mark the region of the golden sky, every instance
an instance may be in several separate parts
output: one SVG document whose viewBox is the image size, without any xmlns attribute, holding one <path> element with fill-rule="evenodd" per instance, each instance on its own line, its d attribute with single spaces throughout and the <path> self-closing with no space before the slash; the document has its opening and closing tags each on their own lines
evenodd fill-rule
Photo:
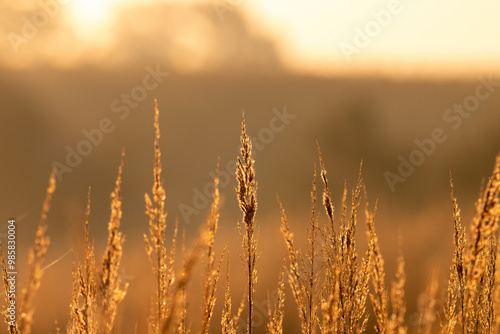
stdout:
<svg viewBox="0 0 500 334">
<path fill-rule="evenodd" d="M 473 71 L 491 70 L 491 66 L 499 70 L 500 52 L 500 5 L 498 1 L 484 0 L 472 1 L 394 0 L 348 1 L 344 0 L 284 1 L 251 0 L 248 5 L 255 22 L 262 20 L 268 28 L 281 33 L 282 55 L 291 63 L 299 67 L 308 67 L 317 71 L 326 68 L 333 69 L 338 66 L 364 67 L 374 63 L 389 67 L 393 64 L 409 71 L 436 70 L 462 70 L 466 67 Z"/>
<path fill-rule="evenodd" d="M 18 66 L 45 58 L 56 60 L 59 65 L 73 65 L 86 49 L 89 58 L 107 59 L 117 34 L 117 19 L 120 13 L 130 13 L 148 6 L 171 4 L 205 4 L 207 8 L 213 7 L 212 17 L 201 17 L 191 16 L 192 22 L 188 28 L 178 32 L 180 47 L 190 49 L 197 56 L 182 61 L 195 64 L 184 66 L 192 70 L 200 70 L 209 63 L 203 59 L 217 52 L 207 41 L 211 38 L 208 34 L 215 29 L 231 29 L 231 19 L 238 15 L 244 18 L 250 35 L 268 37 L 275 43 L 279 58 L 288 68 L 318 74 L 370 72 L 403 73 L 413 75 L 456 74 L 499 73 L 500 45 L 500 2 L 492 0 L 479 0 L 472 2 L 444 0 L 361 0 L 356 2 L 344 0 L 281 1 L 277 0 L 210 0 L 206 1 L 130 0 L 49 0 L 35 1 L 26 0 L 2 5 L 3 32 L 8 36 L 0 46 L 8 49 L 0 58 L 0 62 Z M 135 22 L 133 29 L 143 29 L 145 34 L 154 33 L 154 24 L 146 19 L 139 23 Z M 57 25 L 49 39 L 42 32 L 52 26 Z M 38 23 L 37 33 L 33 33 L 26 25 Z M 64 47 L 62 51 L 58 46 L 73 43 L 72 48 Z M 15 11 L 17 15 L 7 16 L 8 11 Z M 116 55 L 116 61 L 120 61 L 120 55 Z M 43 13 L 48 17 L 45 24 Z M 38 39 L 37 43 L 31 43 L 33 39 Z"/>
</svg>

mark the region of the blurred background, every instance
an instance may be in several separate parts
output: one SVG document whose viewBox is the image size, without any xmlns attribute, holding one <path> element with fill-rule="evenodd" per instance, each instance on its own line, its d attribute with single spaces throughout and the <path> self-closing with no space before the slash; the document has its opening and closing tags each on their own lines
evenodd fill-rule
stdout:
<svg viewBox="0 0 500 334">
<path fill-rule="evenodd" d="M 126 235 L 122 278 L 130 284 L 128 295 L 119 307 L 118 328 L 119 333 L 145 332 L 150 303 L 152 274 L 142 240 L 148 224 L 144 211 L 144 194 L 152 190 L 154 98 L 158 100 L 162 135 L 161 144 L 170 232 L 176 219 L 189 244 L 208 214 L 212 178 L 220 158 L 222 204 L 218 248 L 229 244 L 234 304 L 238 304 L 242 289 L 235 283 L 244 272 L 239 260 L 239 239 L 236 222 L 241 219 L 235 196 L 234 160 L 239 152 L 241 113 L 244 109 L 249 134 L 254 141 L 258 186 L 261 255 L 257 299 L 265 313 L 267 292 L 276 289 L 279 268 L 286 251 L 279 232 L 279 208 L 275 195 L 280 195 L 299 244 L 308 222 L 312 175 L 318 160 L 316 140 L 320 143 L 338 213 L 345 180 L 348 188 L 354 187 L 361 159 L 371 205 L 378 199 L 377 229 L 387 269 L 387 285 L 394 276 L 399 234 L 406 260 L 408 323 L 417 308 L 418 294 L 424 291 L 431 270 L 438 267 L 441 281 L 446 279 L 452 253 L 452 214 L 448 172 L 454 173 L 455 189 L 466 225 L 470 221 L 482 180 L 488 177 L 500 147 L 500 39 L 499 3 L 489 0 L 470 2 L 398 0 L 349 2 L 342 0 L 291 1 L 233 0 L 193 1 L 128 0 L 0 1 L 0 238 L 5 239 L 8 218 L 17 218 L 18 260 L 23 263 L 34 237 L 51 168 L 58 168 L 58 183 L 49 218 L 50 247 L 45 264 L 60 260 L 47 268 L 36 302 L 35 325 L 39 332 L 55 332 L 56 324 L 64 329 L 69 315 L 72 258 L 80 258 L 87 190 L 92 186 L 90 230 L 100 257 L 106 243 L 110 200 L 123 147 L 126 153 L 123 180 L 123 230 Z M 295 333 L 297 313 L 288 289 L 287 331 Z M 200 303 L 195 294 L 189 305 L 193 331 L 197 329 Z M 360 254 L 365 248 L 364 221 L 360 221 L 358 244 Z M 222 301 L 220 295 L 213 320 L 213 333 L 217 332 Z M 191 284 L 195 290 L 201 285 L 197 278 Z M 222 278 L 218 288 L 222 291 L 225 283 Z M 320 223 L 326 220 L 321 209 Z"/>
</svg>

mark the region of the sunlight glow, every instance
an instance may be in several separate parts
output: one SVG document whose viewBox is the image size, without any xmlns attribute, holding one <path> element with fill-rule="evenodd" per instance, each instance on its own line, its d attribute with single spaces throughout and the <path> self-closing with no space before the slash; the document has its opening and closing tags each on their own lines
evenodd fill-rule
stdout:
<svg viewBox="0 0 500 334">
<path fill-rule="evenodd" d="M 118 3 L 118 0 L 73 0 L 68 3 L 69 17 L 70 23 L 81 33 L 91 33 L 110 25 L 112 19 L 113 11 Z"/>
<path fill-rule="evenodd" d="M 138 55 L 154 54 L 183 71 L 194 72 L 208 69 L 233 51 L 251 58 L 250 53 L 260 54 L 259 47 L 268 42 L 272 45 L 273 59 L 277 59 L 286 69 L 323 75 L 338 73 L 363 73 L 372 72 L 421 74 L 452 73 L 500 73 L 500 42 L 500 21 L 497 14 L 500 10 L 500 2 L 491 0 L 468 2 L 421 0 L 363 0 L 355 2 L 344 0 L 322 0 L 285 2 L 281 0 L 40 0 L 6 1 L 5 10 L 14 14 L 5 17 L 4 35 L 8 37 L 0 41 L 0 47 L 7 52 L 0 53 L 0 63 L 23 67 L 33 63 L 54 62 L 70 65 L 85 61 L 108 63 L 108 54 L 114 53 L 113 63 Z M 61 4 L 48 16 L 46 7 L 54 3 Z"/>
</svg>

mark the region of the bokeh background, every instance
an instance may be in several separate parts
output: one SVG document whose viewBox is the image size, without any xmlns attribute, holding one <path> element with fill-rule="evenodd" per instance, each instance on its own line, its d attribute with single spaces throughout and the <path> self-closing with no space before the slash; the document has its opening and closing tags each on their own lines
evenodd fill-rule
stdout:
<svg viewBox="0 0 500 334">
<path fill-rule="evenodd" d="M 452 253 L 452 223 L 449 178 L 451 169 L 465 224 L 469 222 L 482 180 L 490 174 L 500 143 L 500 39 L 499 3 L 489 0 L 464 3 L 449 1 L 298 1 L 226 0 L 200 1 L 76 0 L 0 1 L 0 236 L 4 240 L 8 218 L 17 218 L 18 260 L 22 263 L 33 240 L 50 171 L 55 164 L 67 165 L 68 151 L 88 149 L 60 178 L 49 218 L 50 247 L 41 288 L 36 298 L 35 333 L 48 333 L 66 325 L 69 312 L 72 260 L 80 257 L 87 189 L 92 186 L 91 233 L 100 256 L 106 242 L 110 194 L 113 189 L 122 148 L 126 153 L 123 181 L 123 228 L 126 238 L 122 277 L 130 284 L 129 293 L 119 309 L 118 328 L 119 333 L 144 333 L 152 294 L 152 276 L 141 236 L 147 231 L 147 218 L 144 213 L 144 194 L 152 188 L 154 98 L 159 102 L 162 135 L 161 144 L 170 232 L 176 219 L 189 244 L 207 215 L 209 198 L 203 194 L 211 183 L 219 158 L 223 180 L 220 230 L 216 240 L 220 250 L 226 243 L 230 248 L 233 300 L 236 305 L 242 292 L 237 279 L 244 274 L 239 261 L 239 239 L 236 224 L 240 217 L 234 191 L 236 184 L 231 164 L 238 154 L 241 113 L 244 109 L 249 133 L 256 143 L 260 238 L 258 308 L 266 312 L 267 291 L 274 291 L 285 248 L 279 233 L 279 210 L 276 194 L 282 199 L 298 242 L 304 238 L 309 214 L 309 195 L 314 166 L 318 161 L 316 139 L 321 147 L 338 210 L 345 180 L 348 188 L 354 187 L 360 163 L 363 159 L 363 175 L 372 204 L 378 199 L 377 229 L 386 263 L 388 285 L 394 273 L 400 234 L 407 273 L 407 319 L 410 324 L 433 267 L 439 269 L 441 280 L 446 278 Z M 411 156 L 420 164 L 391 187 L 386 172 L 397 174 L 401 159 L 409 160 Z M 296 333 L 296 309 L 288 290 L 287 333 Z M 428 146 L 429 154 L 418 154 L 416 141 L 427 143 L 436 129 L 442 129 L 441 142 Z M 189 304 L 193 331 L 197 331 L 200 302 L 195 293 Z M 107 131 L 89 147 L 81 143 L 102 126 Z M 364 221 L 360 223 L 358 244 L 360 253 L 365 249 Z M 217 332 L 222 299 L 220 295 L 213 321 L 213 333 Z M 195 291 L 201 286 L 197 275 L 190 286 Z M 218 288 L 223 291 L 225 282 L 222 278 Z"/>
</svg>

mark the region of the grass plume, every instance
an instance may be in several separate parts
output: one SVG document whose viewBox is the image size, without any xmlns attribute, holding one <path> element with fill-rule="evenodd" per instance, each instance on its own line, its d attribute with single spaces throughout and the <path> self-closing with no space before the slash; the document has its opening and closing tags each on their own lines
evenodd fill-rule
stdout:
<svg viewBox="0 0 500 334">
<path fill-rule="evenodd" d="M 257 244 L 258 238 L 255 234 L 255 216 L 257 208 L 257 186 L 255 178 L 255 172 L 254 161 L 252 158 L 252 143 L 246 132 L 244 113 L 242 114 L 241 137 L 241 157 L 237 158 L 236 176 L 238 184 L 237 193 L 237 197 L 240 209 L 243 213 L 243 223 L 239 227 L 240 234 L 242 238 L 243 256 L 244 263 L 247 276 L 248 319 L 248 334 L 252 334 L 253 320 L 253 298 L 255 286 L 257 282 L 256 260 L 257 256 Z"/>
<path fill-rule="evenodd" d="M 48 228 L 47 222 L 47 218 L 50 208 L 51 200 L 56 188 L 55 171 L 52 171 L 49 180 L 49 185 L 46 191 L 46 196 L 42 208 L 41 218 L 36 233 L 35 242 L 34 247 L 30 249 L 28 254 L 27 271 L 24 286 L 21 291 L 19 297 L 18 326 L 19 333 L 26 334 L 30 334 L 32 325 L 34 309 L 32 305 L 34 296 L 40 287 L 43 270 L 41 270 L 41 266 L 45 257 L 50 241 L 49 237 L 45 235 Z"/>
<path fill-rule="evenodd" d="M 447 320 L 446 331 L 451 334 L 458 323 L 462 333 L 491 332 L 496 323 L 495 316 L 496 312 L 494 303 L 496 286 L 499 282 L 495 283 L 496 277 L 497 246 L 496 235 L 500 218 L 500 154 L 498 154 L 492 174 L 481 196 L 476 203 L 476 211 L 470 227 L 470 238 L 468 239 L 461 223 L 461 215 L 454 192 L 453 181 L 450 174 L 451 197 L 453 208 L 454 230 L 454 256 L 450 272 L 447 303 L 445 310 L 445 315 Z"/>
<path fill-rule="evenodd" d="M 97 271 L 95 257 L 94 244 L 90 245 L 89 236 L 90 198 L 90 186 L 87 198 L 87 203 L 84 232 L 84 253 L 85 259 L 83 265 L 79 264 L 73 272 L 74 287 L 72 297 L 70 321 L 68 328 L 68 333 L 88 334 L 97 332 L 100 323 L 97 314 Z"/>
<path fill-rule="evenodd" d="M 278 200 L 281 212 L 281 231 L 287 247 L 289 262 L 288 280 L 298 307 L 301 324 L 302 333 L 307 334 L 312 334 L 316 332 L 320 290 L 319 287 L 319 273 L 315 267 L 317 254 L 316 245 L 318 230 L 318 219 L 316 211 L 316 200 L 317 196 L 316 185 L 316 180 L 317 176 L 315 167 L 311 195 L 310 222 L 308 230 L 307 249 L 305 257 L 299 255 L 298 251 L 295 250 L 293 242 L 293 235 L 290 230 L 282 203 Z"/>
<path fill-rule="evenodd" d="M 169 312 L 170 308 L 169 305 L 170 301 L 169 296 L 170 290 L 175 278 L 175 274 L 173 268 L 175 256 L 175 249 L 177 230 L 176 228 L 172 241 L 172 247 L 169 256 L 167 251 L 165 230 L 167 226 L 166 222 L 167 214 L 165 210 L 165 191 L 163 187 L 161 159 L 161 153 L 159 145 L 160 138 L 159 117 L 159 108 L 155 100 L 155 114 L 154 119 L 155 137 L 154 144 L 153 193 L 153 201 L 148 194 L 145 194 L 146 210 L 146 214 L 149 218 L 149 237 L 144 235 L 147 253 L 151 263 L 156 280 L 157 287 L 156 298 L 156 314 L 154 318 L 154 334 L 159 333 L 161 326 L 166 320 L 170 316 Z"/>
<path fill-rule="evenodd" d="M 271 311 L 271 301 L 268 293 L 268 314 L 269 320 L 267 324 L 267 334 L 283 334 L 283 326 L 285 303 L 285 292 L 284 275 L 287 267 L 284 262 L 282 268 L 280 271 L 278 281 L 277 300 L 274 307 L 274 312 Z"/>
<path fill-rule="evenodd" d="M 392 308 L 392 312 L 389 321 L 388 333 L 395 333 L 395 334 L 407 332 L 407 328 L 404 323 L 406 310 L 405 295 L 406 274 L 405 271 L 405 262 L 402 250 L 401 235 L 400 237 L 399 250 L 399 254 L 397 260 L 397 265 L 396 280 L 392 284 L 390 296 Z"/>
<path fill-rule="evenodd" d="M 108 224 L 108 242 L 103 256 L 99 278 L 98 291 L 101 297 L 99 307 L 104 318 L 104 333 L 112 333 L 114 325 L 118 304 L 124 299 L 128 286 L 127 282 L 123 286 L 118 272 L 122 256 L 123 250 L 124 237 L 119 230 L 122 215 L 121 204 L 121 193 L 122 173 L 124 161 L 124 151 L 122 151 L 121 160 L 115 185 L 115 188 L 111 195 L 111 213 L 110 220 Z"/>
<path fill-rule="evenodd" d="M 208 334 L 211 319 L 213 315 L 216 299 L 217 286 L 220 276 L 220 272 L 223 259 L 223 255 L 221 257 L 217 266 L 216 266 L 214 246 L 215 236 L 218 228 L 219 214 L 219 203 L 220 199 L 219 190 L 219 179 L 217 176 L 214 180 L 213 200 L 209 216 L 206 227 L 205 233 L 207 238 L 206 245 L 206 253 L 205 276 L 203 291 L 203 309 L 202 328 L 201 333 Z M 219 169 L 219 162 L 217 165 L 217 174 Z"/>
</svg>

